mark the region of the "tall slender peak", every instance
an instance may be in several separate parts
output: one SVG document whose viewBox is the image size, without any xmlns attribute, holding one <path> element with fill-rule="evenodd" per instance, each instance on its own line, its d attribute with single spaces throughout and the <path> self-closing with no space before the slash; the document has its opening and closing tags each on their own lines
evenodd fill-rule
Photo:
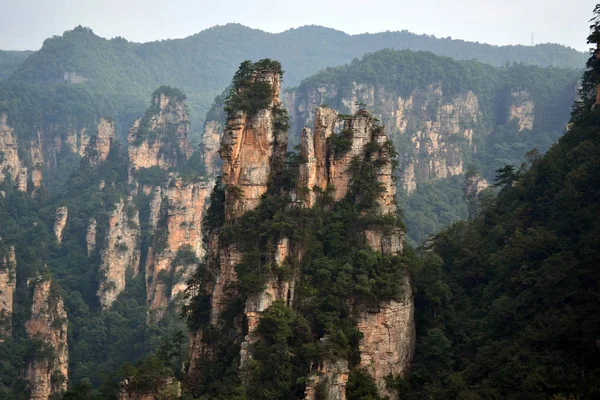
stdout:
<svg viewBox="0 0 600 400">
<path fill-rule="evenodd" d="M 287 114 L 281 106 L 280 96 L 282 69 L 280 63 L 266 59 L 253 63 L 247 61 L 242 63 L 234 78 L 230 93 L 225 103 L 225 108 L 228 117 L 221 145 L 220 154 L 223 160 L 222 181 L 227 188 L 226 197 L 226 218 L 238 217 L 255 208 L 260 203 L 260 198 L 267 190 L 270 178 L 284 167 L 282 165 L 287 147 L 287 133 L 288 125 Z"/>
<path fill-rule="evenodd" d="M 333 186 L 332 198 L 336 201 L 341 200 L 348 192 L 351 176 L 349 169 L 353 159 L 357 158 L 363 159 L 365 155 L 365 149 L 367 145 L 373 137 L 374 118 L 367 109 L 359 109 L 355 115 L 348 116 L 344 116 L 343 127 L 342 131 L 338 134 L 331 136 L 329 140 L 330 146 L 329 150 L 330 154 L 328 158 L 328 177 L 329 185 Z"/>
<path fill-rule="evenodd" d="M 55 214 L 54 233 L 56 238 L 59 243 L 62 243 L 63 235 L 63 231 L 66 225 L 68 217 L 68 209 L 65 205 L 57 208 Z"/>
<path fill-rule="evenodd" d="M 16 256 L 14 246 L 5 246 L 0 238 L 0 343 L 7 337 L 10 337 L 12 332 L 12 325 L 13 303 L 15 299 L 16 281 Z"/>
<path fill-rule="evenodd" d="M 314 129 L 314 144 L 316 164 L 316 185 L 324 191 L 328 185 L 328 164 L 327 160 L 328 156 L 328 147 L 329 139 L 334 134 L 334 130 L 338 119 L 338 112 L 322 105 L 316 108 L 315 112 Z"/>
<path fill-rule="evenodd" d="M 301 133 L 300 142 L 300 158 L 302 162 L 299 167 L 299 173 L 296 191 L 300 199 L 302 199 L 306 207 L 310 208 L 314 206 L 316 202 L 316 193 L 314 192 L 314 188 L 317 184 L 318 175 L 317 174 L 317 159 L 315 155 L 315 141 L 312 131 L 308 128 L 304 128 Z"/>
<path fill-rule="evenodd" d="M 97 240 L 97 224 L 96 219 L 92 217 L 89 221 L 88 226 L 86 233 L 86 240 L 87 254 L 90 258 L 94 252 L 96 248 Z"/>
<path fill-rule="evenodd" d="M 10 175 L 15 183 L 18 190 L 23 192 L 27 192 L 28 182 L 28 170 L 24 165 L 19 155 L 19 147 L 17 137 L 14 133 L 14 129 L 8 125 L 8 115 L 5 113 L 0 113 L 0 120 L 0 183 L 4 182 L 8 173 Z"/>
<path fill-rule="evenodd" d="M 136 276 L 139 270 L 140 258 L 140 236 L 139 211 L 131 198 L 126 202 L 121 198 L 109 215 L 109 224 L 102 252 L 100 269 L 102 276 L 97 294 L 99 298 L 102 309 L 108 309 L 125 288 L 128 278 Z"/>
<path fill-rule="evenodd" d="M 100 118 L 97 127 L 97 134 L 91 138 L 86 150 L 86 154 L 89 159 L 90 165 L 95 166 L 100 164 L 106 160 L 110 151 L 110 149 L 114 139 L 114 123 L 112 119 L 106 118 Z"/>
<path fill-rule="evenodd" d="M 68 381 L 68 352 L 67 333 L 68 327 L 67 316 L 62 298 L 56 286 L 49 280 L 43 280 L 35 283 L 31 308 L 31 318 L 25 322 L 25 328 L 30 339 L 40 343 L 41 347 L 27 362 L 25 368 L 25 376 L 29 383 L 31 391 L 30 400 L 47 400 L 51 394 L 66 390 Z"/>
<path fill-rule="evenodd" d="M 135 121 L 129 132 L 128 139 L 130 166 L 132 172 L 145 168 L 158 167 L 165 170 L 175 166 L 191 157 L 193 150 L 189 142 L 190 126 L 189 112 L 185 101 L 186 97 L 180 90 L 166 86 L 162 86 L 153 93 L 151 105 L 142 118 Z"/>
</svg>

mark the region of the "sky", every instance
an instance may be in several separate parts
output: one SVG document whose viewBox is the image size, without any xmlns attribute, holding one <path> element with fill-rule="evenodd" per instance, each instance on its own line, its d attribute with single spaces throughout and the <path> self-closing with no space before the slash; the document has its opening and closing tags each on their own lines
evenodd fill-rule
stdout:
<svg viewBox="0 0 600 400">
<path fill-rule="evenodd" d="M 210 1 L 200 0 L 0 0 L 0 49 L 9 50 L 39 49 L 46 38 L 58 35 L 79 25 L 89 27 L 97 34 L 106 38 L 118 36 L 137 42 L 186 37 L 212 26 L 233 22 L 274 33 L 305 25 L 321 25 L 353 34 L 372 32 L 407 30 L 411 32 L 499 45 L 514 44 L 530 45 L 531 34 L 535 34 L 535 43 L 559 43 L 584 51 L 589 50 L 586 41 L 592 12 L 597 0 L 361 0 L 215 0 Z"/>
</svg>

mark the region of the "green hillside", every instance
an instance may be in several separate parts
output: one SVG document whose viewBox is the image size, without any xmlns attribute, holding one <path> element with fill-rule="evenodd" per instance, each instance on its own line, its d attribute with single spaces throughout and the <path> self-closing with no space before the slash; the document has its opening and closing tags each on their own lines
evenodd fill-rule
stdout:
<svg viewBox="0 0 600 400">
<path fill-rule="evenodd" d="M 584 54 L 558 45 L 539 45 L 534 47 L 508 46 L 501 47 L 414 34 L 405 31 L 358 35 L 352 36 L 332 29 L 315 26 L 308 26 L 273 34 L 235 24 L 212 27 L 186 39 L 160 41 L 140 44 L 129 42 L 122 38 L 108 40 L 95 35 L 90 29 L 81 27 L 46 40 L 41 50 L 33 54 L 20 67 L 13 76 L 13 80 L 40 83 L 58 82 L 65 80 L 65 73 L 75 73 L 86 80 L 84 85 L 89 86 L 97 96 L 109 98 L 123 114 L 118 116 L 125 123 L 130 115 L 140 113 L 145 107 L 145 101 L 156 86 L 169 85 L 180 88 L 188 94 L 194 121 L 201 123 L 213 99 L 225 88 L 240 62 L 247 59 L 271 58 L 280 60 L 286 71 L 286 85 L 296 85 L 302 79 L 326 67 L 344 64 L 368 52 L 390 47 L 398 49 L 426 50 L 460 59 L 475 59 L 501 66 L 508 62 L 575 68 L 583 64 Z"/>
</svg>

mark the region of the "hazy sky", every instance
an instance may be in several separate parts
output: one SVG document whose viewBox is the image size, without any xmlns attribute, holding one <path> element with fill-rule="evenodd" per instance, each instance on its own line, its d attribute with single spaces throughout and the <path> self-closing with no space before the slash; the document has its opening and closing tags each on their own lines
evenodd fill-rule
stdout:
<svg viewBox="0 0 600 400">
<path fill-rule="evenodd" d="M 596 0 L 359 0 L 215 0 L 211 1 L 197 0 L 0 0 L 0 49 L 38 49 L 45 38 L 60 34 L 78 25 L 88 26 L 98 35 L 109 38 L 122 36 L 129 40 L 138 42 L 185 37 L 212 26 L 235 22 L 271 32 L 278 32 L 294 27 L 310 24 L 327 26 L 353 34 L 357 33 L 402 30 L 494 44 L 530 44 L 531 33 L 535 33 L 535 43 L 551 42 L 560 43 L 582 50 L 587 50 L 585 39 Z"/>
</svg>

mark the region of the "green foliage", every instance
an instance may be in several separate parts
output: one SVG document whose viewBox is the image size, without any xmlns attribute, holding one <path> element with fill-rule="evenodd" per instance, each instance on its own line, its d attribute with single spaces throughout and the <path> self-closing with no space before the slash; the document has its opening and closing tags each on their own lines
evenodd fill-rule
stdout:
<svg viewBox="0 0 600 400">
<path fill-rule="evenodd" d="M 202 330 L 204 339 L 216 347 L 222 356 L 211 361 L 202 359 L 200 380 L 187 385 L 195 395 L 218 398 L 237 386 L 237 379 L 230 384 L 231 374 L 237 373 L 239 343 L 230 339 L 227 332 L 234 327 L 247 299 L 263 290 L 267 281 L 275 279 L 289 280 L 293 271 L 298 272 L 302 279 L 296 287 L 294 308 L 277 301 L 262 314 L 257 331 L 259 340 L 251 346 L 253 357 L 245 371 L 247 384 L 245 394 L 252 399 L 300 398 L 304 392 L 305 378 L 312 363 L 332 358 L 345 358 L 354 366 L 359 362 L 358 344 L 362 336 L 351 311 L 353 307 L 371 307 L 385 300 L 402 298 L 407 267 L 415 261 L 408 251 L 401 255 L 382 254 L 366 246 L 362 232 L 366 229 L 396 229 L 401 226 L 400 218 L 394 215 L 382 216 L 373 214 L 375 200 L 381 189 L 376 180 L 374 163 L 355 160 L 350 171 L 352 178 L 349 194 L 341 201 L 334 203 L 325 192 L 322 201 L 312 209 L 307 209 L 294 202 L 287 190 L 268 190 L 257 208 L 231 220 L 224 220 L 223 211 L 226 191 L 235 198 L 235 188 L 222 186 L 219 182 L 211 200 L 208 217 L 212 227 L 206 234 L 218 231 L 221 245 L 233 244 L 242 254 L 241 260 L 235 267 L 237 281 L 227 310 L 222 313 L 221 329 L 208 324 L 210 297 L 201 290 L 209 272 L 202 264 L 188 287 L 189 304 L 184 310 L 190 328 Z M 273 255 L 282 237 L 306 249 L 301 262 L 293 255 L 276 264 Z M 362 393 L 364 382 L 357 378 L 356 393 Z M 288 154 L 288 164 L 298 164 L 295 154 Z M 384 150 L 378 147 L 372 154 Z"/>
<path fill-rule="evenodd" d="M 402 383 L 406 399 L 489 398 L 518 399 L 576 398 L 595 399 L 600 391 L 600 357 L 598 345 L 600 334 L 599 302 L 596 289 L 600 283 L 599 265 L 600 195 L 600 136 L 600 114 L 596 106 L 574 112 L 571 129 L 542 158 L 534 158 L 528 168 L 515 175 L 514 167 L 501 170 L 507 184 L 494 202 L 486 206 L 479 217 L 468 223 L 457 223 L 436 236 L 424 254 L 422 268 L 416 272 L 416 313 L 418 331 L 416 357 L 411 379 Z M 593 73 L 583 77 L 589 87 L 600 81 Z M 597 38 L 598 27 L 595 23 L 592 38 Z"/>
<path fill-rule="evenodd" d="M 224 109 L 230 118 L 238 111 L 247 112 L 250 116 L 255 115 L 261 110 L 267 108 L 273 97 L 273 89 L 269 82 L 259 81 L 254 80 L 256 73 L 267 70 L 273 71 L 281 75 L 282 73 L 281 66 L 277 61 L 273 61 L 269 59 L 264 59 L 254 63 L 248 60 L 241 63 L 238 70 L 234 76 L 229 94 L 225 101 Z"/>
</svg>

